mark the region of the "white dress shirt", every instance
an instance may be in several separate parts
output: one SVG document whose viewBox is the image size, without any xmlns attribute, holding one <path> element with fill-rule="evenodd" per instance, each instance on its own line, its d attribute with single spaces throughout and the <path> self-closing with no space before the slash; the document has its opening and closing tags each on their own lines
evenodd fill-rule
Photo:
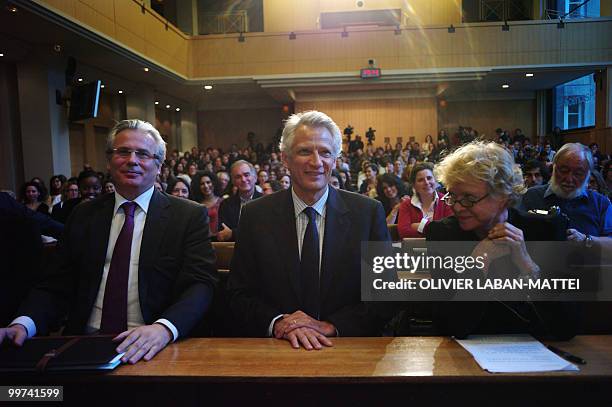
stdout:
<svg viewBox="0 0 612 407">
<path fill-rule="evenodd" d="M 152 187 L 140 195 L 133 201 L 137 204 L 134 214 L 134 225 L 131 249 L 128 283 L 127 314 L 127 328 L 130 329 L 144 325 L 139 299 L 138 280 L 138 272 L 141 243 L 149 204 L 155 187 Z M 86 332 L 92 334 L 99 331 L 101 322 L 103 301 L 107 278 L 115 244 L 125 221 L 125 215 L 121 205 L 128 200 L 115 191 L 115 202 L 107 249 L 104 265 L 102 278 L 93 308 L 86 326 Z M 36 335 L 36 327 L 33 320 L 26 316 L 20 316 L 10 324 L 18 323 L 24 325 L 28 332 L 28 338 Z M 160 319 L 154 322 L 162 324 L 172 332 L 173 341 L 177 340 L 179 333 L 175 326 L 169 321 L 165 319 Z"/>
<path fill-rule="evenodd" d="M 303 210 L 309 206 L 304 201 L 299 198 L 291 187 L 291 191 L 294 205 L 294 212 L 296 220 L 296 228 L 299 256 L 301 260 L 301 254 L 303 242 L 307 226 L 309 221 L 308 217 Z M 316 221 L 319 240 L 319 274 L 321 269 L 321 264 L 325 226 L 326 214 L 326 204 L 329 192 L 329 186 L 327 186 L 323 196 L 311 206 L 315 210 L 316 216 Z M 268 336 L 272 336 L 274 324 L 282 315 L 282 314 L 275 317 L 270 323 L 268 331 Z"/>
</svg>

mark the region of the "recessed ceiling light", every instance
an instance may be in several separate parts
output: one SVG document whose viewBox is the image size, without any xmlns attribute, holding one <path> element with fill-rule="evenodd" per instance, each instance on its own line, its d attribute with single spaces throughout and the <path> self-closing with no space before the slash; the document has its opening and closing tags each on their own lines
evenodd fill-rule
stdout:
<svg viewBox="0 0 612 407">
<path fill-rule="evenodd" d="M 76 80 L 79 82 L 83 82 L 83 78 L 80 77 Z"/>
<path fill-rule="evenodd" d="M 165 109 L 170 109 L 171 105 L 169 104 L 168 103 L 165 107 L 167 108 Z"/>
<path fill-rule="evenodd" d="M 148 67 L 144 67 L 143 69 L 145 72 L 149 72 L 149 68 Z"/>
<path fill-rule="evenodd" d="M 2 53 L 0 53 L 0 57 L 4 57 L 4 54 Z"/>
<path fill-rule="evenodd" d="M 175 110 L 178 112 L 181 110 L 178 106 Z"/>
<path fill-rule="evenodd" d="M 535 75 L 532 73 L 526 73 L 525 76 L 528 77 L 532 77 Z"/>
<path fill-rule="evenodd" d="M 206 90 L 210 90 L 214 87 L 211 85 L 205 85 L 204 88 Z"/>
<path fill-rule="evenodd" d="M 123 90 L 118 90 L 119 95 L 120 94 L 123 94 Z"/>
<path fill-rule="evenodd" d="M 12 12 L 13 13 L 19 12 L 18 11 L 17 7 L 13 6 L 7 6 L 8 11 Z"/>
<path fill-rule="evenodd" d="M 154 103 L 155 105 L 159 105 L 159 101 L 155 101 Z"/>
<path fill-rule="evenodd" d="M 105 85 L 103 84 L 101 84 L 101 88 L 105 88 Z"/>
<path fill-rule="evenodd" d="M 507 84 L 503 84 L 502 87 L 502 88 L 506 89 L 510 87 L 511 86 Z"/>
</svg>

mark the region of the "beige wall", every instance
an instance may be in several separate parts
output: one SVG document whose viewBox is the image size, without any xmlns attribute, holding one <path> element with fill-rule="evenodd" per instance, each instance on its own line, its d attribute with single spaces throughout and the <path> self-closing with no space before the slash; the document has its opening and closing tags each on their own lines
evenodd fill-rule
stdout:
<svg viewBox="0 0 612 407">
<path fill-rule="evenodd" d="M 384 146 L 384 138 L 389 136 L 391 144 L 395 144 L 397 137 L 402 137 L 404 143 L 414 136 L 417 142 L 422 142 L 427 134 L 435 135 L 437 130 L 437 111 L 435 98 L 416 98 L 414 99 L 405 99 L 334 101 L 300 102 L 296 103 L 295 108 L 296 112 L 308 110 L 319 110 L 329 115 L 338 125 L 342 130 L 350 123 L 354 128 L 355 134 L 361 135 L 362 141 L 366 142 L 365 133 L 369 127 L 375 128 L 376 132 L 375 146 Z"/>
<path fill-rule="evenodd" d="M 439 107 L 439 128 L 447 129 L 450 134 L 454 134 L 459 126 L 469 126 L 491 139 L 494 135 L 496 127 L 512 131 L 516 128 L 521 128 L 528 137 L 536 136 L 536 102 L 534 98 L 529 100 L 506 100 L 460 101 L 448 102 L 446 107 Z"/>
<path fill-rule="evenodd" d="M 401 35 L 395 35 L 392 29 L 385 31 L 362 30 L 350 32 L 348 38 L 342 38 L 338 32 L 320 31 L 298 34 L 296 40 L 290 40 L 286 34 L 249 34 L 245 42 L 238 42 L 235 37 L 219 36 L 197 37 L 193 40 L 194 60 L 193 73 L 195 77 L 249 76 L 262 75 L 346 72 L 359 70 L 367 59 L 374 58 L 383 70 L 402 69 L 427 69 L 550 64 L 579 64 L 612 60 L 612 20 L 596 23 L 567 22 L 564 30 L 558 30 L 555 21 L 540 24 L 527 22 L 504 33 L 497 24 L 489 27 L 476 24 L 458 28 L 454 34 L 448 34 L 446 29 L 415 29 L 403 31 Z M 585 49 L 586 41 L 590 45 Z"/>
<path fill-rule="evenodd" d="M 398 0 L 364 0 L 364 6 L 360 8 L 356 6 L 356 0 L 337 0 L 333 1 L 319 0 L 264 0 L 264 32 L 283 32 L 315 30 L 319 28 L 318 21 L 320 14 L 324 12 L 393 9 L 401 9 L 404 15 L 402 20 L 407 26 L 422 25 L 440 25 L 457 24 L 461 22 L 461 2 L 456 0 L 414 0 L 410 1 Z"/>
<path fill-rule="evenodd" d="M 36 2 L 67 18 L 75 20 L 81 25 L 91 29 L 103 36 L 140 55 L 184 77 L 188 74 L 187 66 L 189 49 L 187 36 L 171 25 L 165 30 L 165 24 L 149 12 L 143 14 L 139 5 L 131 0 L 33 0 Z"/>
<path fill-rule="evenodd" d="M 286 117 L 280 108 L 267 108 L 263 109 L 224 110 L 204 111 L 198 111 L 198 140 L 200 148 L 214 147 L 229 148 L 233 143 L 237 144 L 240 148 L 247 146 L 247 133 L 251 131 L 255 132 L 258 142 L 262 142 L 265 146 L 272 141 L 278 128 L 282 126 L 282 120 Z"/>
</svg>

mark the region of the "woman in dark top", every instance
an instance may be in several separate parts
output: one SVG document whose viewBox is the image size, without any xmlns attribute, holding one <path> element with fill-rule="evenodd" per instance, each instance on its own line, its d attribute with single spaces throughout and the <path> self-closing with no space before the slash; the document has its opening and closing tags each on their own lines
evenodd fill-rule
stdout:
<svg viewBox="0 0 612 407">
<path fill-rule="evenodd" d="M 449 154 L 435 170 L 437 177 L 447 188 L 448 192 L 443 199 L 452 208 L 454 216 L 430 224 L 426 231 L 426 239 L 437 241 L 474 241 L 472 252 L 466 254 L 476 257 L 487 253 L 484 270 L 473 270 L 479 278 L 494 277 L 509 270 L 513 278 L 538 279 L 541 273 L 540 268 L 526 249 L 525 240 L 555 240 L 555 231 L 545 229 L 535 221 L 527 221 L 525 216 L 511 208 L 525 191 L 521 170 L 508 151 L 496 143 L 480 142 L 471 142 Z M 472 334 L 530 333 L 540 337 L 554 337 L 567 340 L 576 334 L 578 320 L 577 309 L 573 303 L 533 302 L 525 295 L 523 301 L 502 301 L 493 296 L 478 302 L 440 302 L 434 306 L 434 320 L 438 333 L 463 337 Z"/>
<path fill-rule="evenodd" d="M 378 176 L 378 179 L 376 184 L 377 192 L 377 198 L 383 205 L 387 219 L 387 224 L 397 224 L 397 217 L 400 205 L 403 197 L 408 196 L 408 192 L 402 181 L 399 178 L 392 174 L 387 173 Z"/>
<path fill-rule="evenodd" d="M 42 202 L 43 198 L 43 192 L 39 183 L 33 182 L 27 182 L 22 186 L 20 196 L 21 202 L 25 204 L 29 209 L 42 213 L 49 215 L 49 207 L 46 203 Z"/>
</svg>

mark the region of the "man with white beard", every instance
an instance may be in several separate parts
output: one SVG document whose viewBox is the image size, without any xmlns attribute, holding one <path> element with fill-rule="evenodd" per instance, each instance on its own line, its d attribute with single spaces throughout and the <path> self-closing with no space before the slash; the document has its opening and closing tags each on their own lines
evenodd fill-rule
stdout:
<svg viewBox="0 0 612 407">
<path fill-rule="evenodd" d="M 548 185 L 535 186 L 529 189 L 523 197 L 521 207 L 525 210 L 548 210 L 553 206 L 558 206 L 562 212 L 569 217 L 569 228 L 567 232 L 567 240 L 583 243 L 586 248 L 597 247 L 604 253 L 612 251 L 612 207 L 609 199 L 601 194 L 587 189 L 590 173 L 593 167 L 593 159 L 591 149 L 579 143 L 567 143 L 561 147 L 554 157 L 553 164 L 553 174 Z"/>
</svg>

